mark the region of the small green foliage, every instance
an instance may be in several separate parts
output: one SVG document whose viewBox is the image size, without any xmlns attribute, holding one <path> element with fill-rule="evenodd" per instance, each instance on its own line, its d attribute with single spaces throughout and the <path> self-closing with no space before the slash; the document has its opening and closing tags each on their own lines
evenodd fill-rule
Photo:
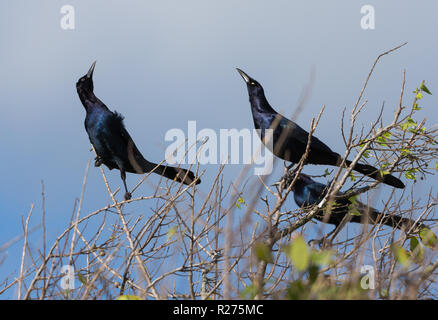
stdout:
<svg viewBox="0 0 438 320">
<path fill-rule="evenodd" d="M 349 176 L 351 181 L 354 182 L 357 180 L 354 174 L 353 175 L 353 171 L 352 173 L 351 171 Z"/>
<path fill-rule="evenodd" d="M 175 226 L 174 226 L 170 228 L 167 233 L 167 239 L 168 241 L 173 238 L 177 231 L 177 227 Z"/>
<path fill-rule="evenodd" d="M 423 109 L 418 105 L 417 100 L 423 99 L 423 92 L 430 95 L 432 94 L 425 84 L 425 81 L 423 80 L 419 88 L 416 88 L 413 92 L 415 95 L 415 99 L 413 105 L 413 110 L 417 111 Z"/>
<path fill-rule="evenodd" d="M 322 267 L 328 265 L 332 263 L 334 254 L 333 251 L 329 250 L 318 251 L 316 250 L 312 250 L 310 259 L 313 265 L 317 265 L 315 266 Z"/>
<path fill-rule="evenodd" d="M 409 149 L 401 149 L 401 155 L 405 157 L 406 157 L 412 153 Z"/>
<path fill-rule="evenodd" d="M 402 247 L 396 244 L 392 244 L 391 247 L 391 249 L 397 262 L 401 264 L 403 267 L 408 268 L 411 263 L 410 256 L 408 252 Z"/>
<path fill-rule="evenodd" d="M 362 155 L 364 158 L 369 158 L 370 156 L 370 152 L 369 150 L 365 150 Z M 362 149 L 365 147 L 365 143 L 361 143 L 359 147 Z"/>
<path fill-rule="evenodd" d="M 376 140 L 378 144 L 383 146 L 387 146 L 388 140 L 391 136 L 391 133 L 389 132 L 385 132 L 383 133 L 379 137 L 378 136 Z"/>
<path fill-rule="evenodd" d="M 410 169 L 408 169 L 404 174 L 407 179 L 415 180 L 416 178 L 416 174 L 415 174 L 418 170 L 419 169 L 412 168 Z"/>
<path fill-rule="evenodd" d="M 243 198 L 241 197 L 240 196 L 237 200 L 236 204 L 235 204 L 237 208 L 239 208 L 240 210 L 241 206 L 241 205 L 245 204 L 245 202 Z"/>
<path fill-rule="evenodd" d="M 426 87 L 425 82 L 424 80 L 423 80 L 420 86 L 420 90 L 423 92 L 428 93 L 426 94 L 432 95 L 432 94 L 428 88 Z"/>
<path fill-rule="evenodd" d="M 411 237 L 410 240 L 410 252 L 412 257 L 415 262 L 420 263 L 423 261 L 423 248 L 422 246 L 416 237 Z"/>
<path fill-rule="evenodd" d="M 241 292 L 240 294 L 243 299 L 249 300 L 253 300 L 256 296 L 258 292 L 256 286 L 253 284 L 249 284 L 251 285 L 245 286 L 245 287 Z"/>
<path fill-rule="evenodd" d="M 296 280 L 290 283 L 289 283 L 287 291 L 287 298 L 291 300 L 299 300 L 304 299 L 309 295 L 310 291 L 310 286 L 306 285 L 305 284 L 302 280 Z"/>
<path fill-rule="evenodd" d="M 356 205 L 352 204 L 351 203 L 348 207 L 348 211 L 350 215 L 359 216 L 361 216 L 361 212 L 358 209 Z"/>
<path fill-rule="evenodd" d="M 331 200 L 333 201 L 329 201 L 327 206 L 326 209 L 330 210 L 332 208 L 340 207 L 341 205 L 340 203 L 335 200 Z"/>
<path fill-rule="evenodd" d="M 384 163 L 383 165 L 382 163 L 380 170 L 379 170 L 381 175 L 384 176 L 390 174 L 390 172 L 386 170 L 385 170 L 388 166 L 389 168 L 389 163 Z"/>
<path fill-rule="evenodd" d="M 309 265 L 310 259 L 310 253 L 309 248 L 306 242 L 301 236 L 297 236 L 289 246 L 286 252 L 287 255 L 298 271 L 305 271 Z"/>
<path fill-rule="evenodd" d="M 436 162 L 435 165 L 435 170 L 438 171 L 438 162 Z"/>
<path fill-rule="evenodd" d="M 425 127 L 422 127 L 417 129 L 415 128 L 409 128 L 408 131 L 415 134 L 424 133 L 426 129 Z"/>
<path fill-rule="evenodd" d="M 348 206 L 349 214 L 351 215 L 355 215 L 360 216 L 361 214 L 357 207 L 357 195 L 353 196 L 348 199 L 350 203 Z"/>
<path fill-rule="evenodd" d="M 82 273 L 78 272 L 77 275 L 78 279 L 82 284 L 87 285 L 87 281 L 85 277 Z"/>
<path fill-rule="evenodd" d="M 407 117 L 405 122 L 401 125 L 402 130 L 405 131 L 409 128 L 414 127 L 418 126 L 417 125 L 417 124 L 411 117 Z"/>
<path fill-rule="evenodd" d="M 357 197 L 359 196 L 355 195 L 349 198 L 348 199 L 349 202 L 351 202 L 351 204 L 356 204 L 357 202 Z"/>
<path fill-rule="evenodd" d="M 386 140 L 387 139 L 382 136 L 379 136 L 376 140 L 379 145 L 383 146 L 387 146 Z"/>
<path fill-rule="evenodd" d="M 255 254 L 258 260 L 264 261 L 268 263 L 272 263 L 273 261 L 272 252 L 269 247 L 265 244 L 261 242 L 259 242 L 255 244 Z"/>
<path fill-rule="evenodd" d="M 432 249 L 434 249 L 437 247 L 438 243 L 438 239 L 434 232 L 432 232 L 429 228 L 425 228 L 425 227 L 420 230 L 419 235 L 421 240 L 424 245 Z"/>
</svg>

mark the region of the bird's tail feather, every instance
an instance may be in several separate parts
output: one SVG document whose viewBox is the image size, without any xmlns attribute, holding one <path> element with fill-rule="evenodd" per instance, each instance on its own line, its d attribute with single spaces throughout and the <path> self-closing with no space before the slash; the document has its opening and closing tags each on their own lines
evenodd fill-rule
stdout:
<svg viewBox="0 0 438 320">
<path fill-rule="evenodd" d="M 195 180 L 196 180 L 195 184 L 201 184 L 201 179 L 196 177 L 192 171 L 181 168 L 156 164 L 148 161 L 138 151 L 136 152 L 129 153 L 129 161 L 133 170 L 128 170 L 128 172 L 139 173 L 137 174 L 152 172 L 163 176 L 169 179 L 181 182 L 187 185 L 191 184 Z"/>
<path fill-rule="evenodd" d="M 195 176 L 195 175 L 192 171 L 181 168 L 170 166 L 159 165 L 148 161 L 144 159 L 140 159 L 142 160 L 137 162 L 139 168 L 136 168 L 137 173 L 147 173 L 151 171 L 155 173 L 163 176 L 169 179 L 181 182 L 187 185 L 191 184 L 196 179 L 195 185 L 201 183 L 201 180 Z"/>
<path fill-rule="evenodd" d="M 161 175 L 169 179 L 184 183 L 184 184 L 188 185 L 192 183 L 192 182 L 196 180 L 195 184 L 197 184 L 201 183 L 201 181 L 198 177 L 197 179 L 195 175 L 192 171 L 186 169 L 169 166 L 159 165 L 157 168 L 157 165 L 153 164 L 155 169 L 153 172 Z"/>
<path fill-rule="evenodd" d="M 424 226 L 415 222 L 414 220 L 396 215 L 383 214 L 376 210 L 369 210 L 368 215 L 368 223 L 371 224 L 380 223 L 378 224 L 383 224 L 390 227 L 408 231 L 410 230 L 414 232 L 418 232 L 422 228 L 424 228 Z M 364 217 L 361 215 L 352 215 L 351 222 L 364 223 Z"/>
<path fill-rule="evenodd" d="M 374 179 L 382 182 L 388 185 L 398 188 L 404 188 L 405 186 L 401 180 L 397 178 L 390 174 L 385 174 L 383 175 L 379 170 L 374 167 L 370 165 L 357 163 L 354 167 L 353 169 L 361 173 Z M 346 164 L 349 166 L 352 162 L 346 159 Z"/>
</svg>

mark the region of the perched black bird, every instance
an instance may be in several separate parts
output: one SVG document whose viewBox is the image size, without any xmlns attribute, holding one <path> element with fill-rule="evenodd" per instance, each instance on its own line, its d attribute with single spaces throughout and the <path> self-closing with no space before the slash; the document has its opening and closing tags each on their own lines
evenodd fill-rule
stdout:
<svg viewBox="0 0 438 320">
<path fill-rule="evenodd" d="M 257 81 L 250 77 L 244 72 L 237 68 L 237 70 L 246 82 L 248 91 L 255 128 L 260 130 L 261 139 L 265 144 L 265 129 L 273 129 L 273 150 L 271 150 L 276 156 L 284 160 L 294 163 L 298 163 L 305 152 L 308 141 L 308 132 L 306 131 L 297 124 L 278 113 L 271 107 L 265 96 L 263 88 Z M 309 153 L 306 160 L 306 164 L 325 165 L 340 166 L 342 162 L 342 157 L 337 153 L 333 151 L 325 144 L 315 136 L 311 136 L 311 140 Z M 357 163 L 353 169 L 372 178 L 397 188 L 404 188 L 404 184 L 397 178 L 388 174 L 382 176 L 379 170 L 370 165 Z M 352 161 L 346 160 L 346 165 L 350 165 Z"/>
<path fill-rule="evenodd" d="M 99 166 L 104 163 L 109 169 L 119 169 L 121 174 L 125 189 L 125 200 L 131 199 L 131 195 L 128 191 L 126 184 L 126 172 L 136 173 L 140 174 L 152 171 L 165 177 L 171 179 L 188 184 L 192 183 L 195 179 L 194 173 L 184 169 L 173 167 L 160 165 L 147 161 L 142 155 L 136 146 L 126 129 L 123 123 L 123 118 L 119 113 L 110 111 L 104 103 L 96 97 L 93 91 L 94 87 L 92 78 L 96 62 L 94 62 L 86 75 L 79 79 L 76 86 L 79 97 L 86 111 L 85 128 L 97 154 L 95 161 L 95 166 Z M 201 182 L 198 177 L 196 184 Z"/>
<path fill-rule="evenodd" d="M 332 207 L 330 214 L 326 214 L 322 208 L 315 217 L 317 220 L 334 225 L 338 227 L 345 218 L 346 222 L 367 223 L 373 224 L 377 222 L 391 227 L 400 229 L 404 228 L 408 231 L 416 222 L 410 219 L 394 215 L 383 214 L 376 210 L 356 200 L 352 200 L 342 197 L 343 193 L 338 193 L 339 198 L 334 199 L 335 203 Z M 315 181 L 305 174 L 300 174 L 291 189 L 294 193 L 294 200 L 299 207 L 306 207 L 316 205 L 320 203 L 327 193 L 328 189 L 327 185 Z M 413 232 L 419 231 L 417 227 Z M 419 224 L 418 227 L 425 227 Z"/>
</svg>

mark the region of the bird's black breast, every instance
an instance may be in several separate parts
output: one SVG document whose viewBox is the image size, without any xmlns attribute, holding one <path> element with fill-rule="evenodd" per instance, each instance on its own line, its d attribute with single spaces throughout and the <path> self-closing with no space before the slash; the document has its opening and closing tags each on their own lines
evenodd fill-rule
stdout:
<svg viewBox="0 0 438 320">
<path fill-rule="evenodd" d="M 108 140 L 111 139 L 113 134 L 108 129 L 108 123 L 111 119 L 111 112 L 96 111 L 96 112 L 88 112 L 85 121 L 85 127 L 88 134 L 90 140 L 97 154 L 102 160 L 105 165 L 110 169 L 117 168 L 117 164 L 114 160 L 114 151 L 110 149 L 108 144 Z"/>
</svg>

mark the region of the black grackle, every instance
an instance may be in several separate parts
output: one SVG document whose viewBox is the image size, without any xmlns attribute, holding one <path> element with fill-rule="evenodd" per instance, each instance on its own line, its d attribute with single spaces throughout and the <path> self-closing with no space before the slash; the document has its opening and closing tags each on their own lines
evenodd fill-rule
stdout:
<svg viewBox="0 0 438 320">
<path fill-rule="evenodd" d="M 92 79 L 95 66 L 95 61 L 86 75 L 79 79 L 76 86 L 79 97 L 86 111 L 85 128 L 97 154 L 95 166 L 99 166 L 104 163 L 110 170 L 119 168 L 125 189 L 125 200 L 131 199 L 131 195 L 128 191 L 126 183 L 126 172 L 136 173 L 140 174 L 152 171 L 165 177 L 171 179 L 188 184 L 192 183 L 194 180 L 197 185 L 201 182 L 191 171 L 174 167 L 154 164 L 145 159 L 138 149 L 125 127 L 123 122 L 123 118 L 119 113 L 110 111 L 104 103 L 96 97 L 93 91 L 94 88 Z"/>
</svg>

